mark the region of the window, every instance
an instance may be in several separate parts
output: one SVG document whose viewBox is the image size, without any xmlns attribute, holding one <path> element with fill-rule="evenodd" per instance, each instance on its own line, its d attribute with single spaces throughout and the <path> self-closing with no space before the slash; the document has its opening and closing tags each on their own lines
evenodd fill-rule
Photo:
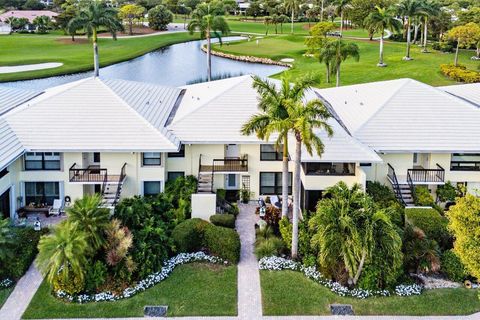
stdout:
<svg viewBox="0 0 480 320">
<path fill-rule="evenodd" d="M 154 196 L 160 193 L 161 191 L 161 182 L 159 181 L 144 181 L 143 186 L 143 195 L 146 196 Z"/>
<path fill-rule="evenodd" d="M 185 173 L 183 172 L 168 172 L 167 176 L 167 180 L 170 181 L 176 180 L 176 179 L 180 177 L 184 177 Z"/>
<path fill-rule="evenodd" d="M 60 170 L 60 153 L 56 152 L 27 152 L 24 157 L 25 161 L 25 170 Z"/>
<path fill-rule="evenodd" d="M 360 163 L 359 166 L 362 167 L 371 167 L 372 165 L 372 163 Z"/>
<path fill-rule="evenodd" d="M 282 172 L 260 172 L 260 195 L 280 195 L 282 192 Z M 292 173 L 289 173 L 288 186 L 288 193 L 291 194 L 292 192 Z"/>
<path fill-rule="evenodd" d="M 480 171 L 480 154 L 471 154 L 457 153 L 453 153 L 451 159 L 451 164 L 450 169 L 453 171 Z"/>
<path fill-rule="evenodd" d="M 25 182 L 25 200 L 27 205 L 31 203 L 52 205 L 54 200 L 60 198 L 59 186 L 59 182 Z"/>
<path fill-rule="evenodd" d="M 96 163 L 100 163 L 100 153 L 98 152 L 94 152 L 93 155 L 93 162 Z"/>
<path fill-rule="evenodd" d="M 160 166 L 161 164 L 161 153 L 159 152 L 147 152 L 142 154 L 142 164 L 145 166 Z"/>
<path fill-rule="evenodd" d="M 178 152 L 168 153 L 168 157 L 171 158 L 181 158 L 185 157 L 185 145 L 182 144 L 180 147 L 180 150 Z"/>
<path fill-rule="evenodd" d="M 261 145 L 260 146 L 260 160 L 263 161 L 275 161 L 282 160 L 283 156 L 283 146 L 279 144 L 278 150 L 276 150 L 275 146 L 270 144 L 263 144 Z"/>
<path fill-rule="evenodd" d="M 324 163 L 316 162 L 308 162 L 303 164 L 304 171 L 306 175 L 329 175 L 336 176 L 355 175 L 355 163 L 334 163 L 328 162 Z"/>
</svg>

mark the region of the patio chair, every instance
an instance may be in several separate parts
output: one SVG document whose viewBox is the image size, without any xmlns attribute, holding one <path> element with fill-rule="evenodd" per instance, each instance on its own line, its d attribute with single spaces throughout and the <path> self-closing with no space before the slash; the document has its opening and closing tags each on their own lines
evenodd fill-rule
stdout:
<svg viewBox="0 0 480 320">
<path fill-rule="evenodd" d="M 270 197 L 271 204 L 275 207 L 277 208 L 281 208 L 281 202 L 278 196 L 276 195 L 274 195 Z"/>
<path fill-rule="evenodd" d="M 55 199 L 53 203 L 53 205 L 49 210 L 49 215 L 52 215 L 57 216 L 61 214 L 62 206 L 62 200 L 60 199 Z"/>
</svg>

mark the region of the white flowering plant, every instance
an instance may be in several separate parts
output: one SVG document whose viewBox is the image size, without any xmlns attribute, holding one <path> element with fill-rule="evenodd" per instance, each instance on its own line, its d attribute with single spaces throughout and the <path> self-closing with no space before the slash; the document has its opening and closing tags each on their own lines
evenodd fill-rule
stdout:
<svg viewBox="0 0 480 320">
<path fill-rule="evenodd" d="M 217 257 L 208 255 L 203 252 L 197 252 L 195 253 L 181 253 L 165 261 L 161 270 L 161 271 L 151 274 L 144 279 L 137 282 L 135 286 L 124 289 L 122 293 L 118 294 L 115 294 L 111 292 L 102 292 L 94 294 L 86 294 L 70 295 L 65 292 L 60 290 L 55 292 L 55 296 L 60 299 L 70 302 L 77 303 L 81 303 L 107 301 L 114 301 L 132 297 L 136 294 L 145 290 L 159 283 L 167 278 L 175 268 L 176 266 L 193 262 L 207 262 L 217 264 L 228 264 L 228 261 Z"/>
<path fill-rule="evenodd" d="M 0 281 L 0 289 L 3 288 L 7 288 L 11 287 L 14 283 L 12 279 L 7 278 Z"/>
<path fill-rule="evenodd" d="M 403 296 L 420 295 L 422 291 L 423 287 L 417 284 L 407 285 L 403 284 L 396 286 L 394 291 L 392 292 L 388 290 L 369 290 L 358 288 L 350 289 L 344 286 L 339 283 L 326 278 L 314 267 L 307 267 L 297 262 L 277 256 L 272 256 L 270 257 L 265 257 L 259 260 L 259 268 L 262 270 L 275 270 L 273 271 L 288 270 L 297 271 L 303 273 L 308 278 L 328 288 L 333 292 L 340 296 L 347 296 L 360 299 L 364 299 L 375 296 L 389 296 L 394 295 Z"/>
</svg>

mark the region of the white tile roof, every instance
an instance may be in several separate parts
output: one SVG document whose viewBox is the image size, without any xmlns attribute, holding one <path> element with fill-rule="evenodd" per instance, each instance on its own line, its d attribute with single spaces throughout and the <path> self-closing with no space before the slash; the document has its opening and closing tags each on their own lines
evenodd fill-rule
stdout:
<svg viewBox="0 0 480 320">
<path fill-rule="evenodd" d="M 159 131 L 154 125 L 141 116 L 137 110 L 129 105 L 123 100 L 108 86 L 99 79 L 90 78 L 78 81 L 60 89 L 55 89 L 51 92 L 47 92 L 43 98 L 33 103 L 22 106 L 5 115 L 6 120 L 26 149 L 30 150 L 61 151 L 173 151 L 177 150 L 178 145 Z"/>
<path fill-rule="evenodd" d="M 317 90 L 320 96 L 327 101 L 339 120 L 349 131 L 358 140 L 379 152 L 480 152 L 480 109 L 470 103 L 446 93 L 441 90 L 411 79 L 400 79 L 396 80 Z"/>
<path fill-rule="evenodd" d="M 0 118 L 0 170 L 2 170 L 12 162 L 18 157 L 23 154 L 24 148 L 18 138 L 9 125 L 4 119 Z"/>
<path fill-rule="evenodd" d="M 463 99 L 474 104 L 480 108 L 480 83 L 474 83 L 470 84 L 463 84 L 440 87 L 438 88 L 449 93 L 455 96 Z"/>
<path fill-rule="evenodd" d="M 41 91 L 27 90 L 5 87 L 0 87 L 0 115 L 5 113 L 17 106 L 27 101 L 40 94 L 41 94 Z"/>
</svg>

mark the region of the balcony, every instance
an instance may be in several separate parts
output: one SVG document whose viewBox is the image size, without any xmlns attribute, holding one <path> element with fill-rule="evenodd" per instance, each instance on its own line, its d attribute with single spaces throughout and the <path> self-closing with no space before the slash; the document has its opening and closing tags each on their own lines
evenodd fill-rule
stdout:
<svg viewBox="0 0 480 320">
<path fill-rule="evenodd" d="M 75 183 L 94 184 L 98 184 L 106 182 L 118 182 L 120 178 L 120 175 L 108 175 L 107 169 L 92 165 L 85 168 L 78 168 L 76 162 L 69 168 L 69 181 Z"/>
<path fill-rule="evenodd" d="M 243 155 L 242 157 L 230 158 L 217 159 L 213 159 L 212 165 L 205 165 L 201 163 L 201 157 L 200 160 L 200 172 L 217 173 L 229 173 L 244 172 L 248 172 L 248 155 Z"/>
<path fill-rule="evenodd" d="M 444 184 L 445 182 L 445 172 L 444 168 L 437 163 L 436 168 L 432 169 L 416 168 L 412 169 L 408 169 L 406 175 L 396 174 L 397 184 L 408 184 L 410 183 L 415 185 Z M 391 181 L 392 179 L 392 175 L 390 172 L 393 167 L 392 167 L 389 172 L 388 176 Z"/>
</svg>

